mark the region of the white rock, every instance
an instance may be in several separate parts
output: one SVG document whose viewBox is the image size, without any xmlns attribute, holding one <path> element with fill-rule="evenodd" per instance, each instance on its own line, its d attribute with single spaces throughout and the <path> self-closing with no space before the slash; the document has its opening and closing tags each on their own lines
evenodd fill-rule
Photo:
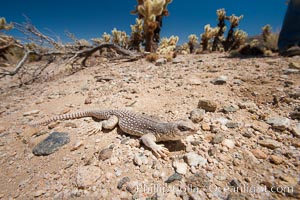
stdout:
<svg viewBox="0 0 300 200">
<path fill-rule="evenodd" d="M 157 59 L 155 64 L 158 66 L 160 66 L 167 63 L 167 59 L 165 58 L 161 58 Z"/>
<path fill-rule="evenodd" d="M 219 117 L 221 118 L 212 119 L 210 120 L 214 123 L 220 123 L 220 124 L 225 126 L 229 121 L 230 120 L 224 117 Z"/>
<path fill-rule="evenodd" d="M 136 165 L 141 166 L 143 163 L 141 157 L 137 155 L 135 155 L 134 158 L 134 160 L 133 160 Z"/>
<path fill-rule="evenodd" d="M 187 164 L 182 162 L 175 161 L 174 160 L 173 165 L 177 173 L 182 174 L 183 174 L 183 175 L 187 173 L 187 169 L 188 165 Z"/>
<path fill-rule="evenodd" d="M 144 155 L 136 155 L 138 154 L 135 155 L 133 160 L 136 165 L 141 166 L 143 164 L 147 165 L 149 161 L 148 160 L 146 156 Z"/>
<path fill-rule="evenodd" d="M 284 117 L 276 117 L 272 118 L 267 119 L 266 123 L 267 122 L 269 124 L 274 128 L 279 130 L 283 130 L 282 131 L 287 129 L 290 125 L 290 120 L 288 118 Z"/>
<path fill-rule="evenodd" d="M 296 125 L 292 127 L 292 132 L 294 136 L 300 138 L 300 123 L 297 123 Z"/>
<path fill-rule="evenodd" d="M 235 146 L 235 142 L 234 141 L 229 139 L 226 139 L 222 141 L 222 145 L 230 149 L 233 149 Z"/>
<path fill-rule="evenodd" d="M 184 157 L 185 160 L 189 166 L 197 166 L 199 165 L 200 167 L 206 164 L 207 163 L 207 159 L 203 158 L 203 157 L 193 152 L 192 152 L 185 154 Z"/>
<path fill-rule="evenodd" d="M 115 171 L 115 175 L 118 177 L 122 175 L 122 170 L 120 169 L 116 169 Z"/>
</svg>

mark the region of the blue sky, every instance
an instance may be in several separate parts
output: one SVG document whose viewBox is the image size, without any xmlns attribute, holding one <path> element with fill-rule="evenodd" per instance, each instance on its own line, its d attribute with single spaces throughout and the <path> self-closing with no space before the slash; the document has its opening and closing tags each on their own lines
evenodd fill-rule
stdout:
<svg viewBox="0 0 300 200">
<path fill-rule="evenodd" d="M 12 21 L 21 23 L 25 20 L 23 14 L 29 17 L 34 25 L 39 28 L 42 32 L 47 33 L 47 28 L 56 33 L 63 41 L 67 41 L 64 31 L 67 30 L 75 34 L 77 38 L 83 38 L 88 39 L 101 36 L 103 32 L 109 32 L 115 27 L 120 30 L 124 30 L 130 35 L 130 24 L 135 24 L 135 16 L 130 14 L 136 4 L 136 0 L 120 0 L 108 1 L 87 0 L 83 1 L 65 0 L 56 1 L 44 0 L 6 0 L 1 3 L 1 9 L 0 16 L 6 17 L 7 21 Z M 283 18 L 287 7 L 284 0 L 174 0 L 169 6 L 170 16 L 164 18 L 162 30 L 161 34 L 168 37 L 172 35 L 176 35 L 180 37 L 180 43 L 185 42 L 189 34 L 195 33 L 199 36 L 203 31 L 204 25 L 209 24 L 216 27 L 217 23 L 216 9 L 225 8 L 228 15 L 234 14 L 239 15 L 243 14 L 244 18 L 240 24 L 240 29 L 244 30 L 250 35 L 260 34 L 262 25 L 270 24 L 274 31 L 279 31 L 282 24 Z M 15 34 L 14 31 L 7 34 Z"/>
</svg>

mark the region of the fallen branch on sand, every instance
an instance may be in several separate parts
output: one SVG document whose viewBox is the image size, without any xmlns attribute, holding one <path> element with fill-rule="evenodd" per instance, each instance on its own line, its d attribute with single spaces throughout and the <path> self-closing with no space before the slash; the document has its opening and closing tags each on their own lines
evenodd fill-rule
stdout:
<svg viewBox="0 0 300 200">
<path fill-rule="evenodd" d="M 28 59 L 29 55 L 34 54 L 34 55 L 43 56 L 63 56 L 70 57 L 66 63 L 64 64 L 73 64 L 80 59 L 83 58 L 82 62 L 81 63 L 82 66 L 86 67 L 86 60 L 96 52 L 104 48 L 114 49 L 116 52 L 125 56 L 127 56 L 125 58 L 131 61 L 135 60 L 143 56 L 130 51 L 125 49 L 115 44 L 109 43 L 104 43 L 97 46 L 90 48 L 78 51 L 64 51 L 66 52 L 60 51 L 53 51 L 42 53 L 35 51 L 26 49 L 23 57 L 16 66 L 14 70 L 13 71 L 9 71 L 4 69 L 0 73 L 0 78 L 2 78 L 6 76 L 13 76 L 19 72 L 22 67 L 26 62 Z M 121 57 L 120 59 L 121 59 L 125 57 Z"/>
</svg>

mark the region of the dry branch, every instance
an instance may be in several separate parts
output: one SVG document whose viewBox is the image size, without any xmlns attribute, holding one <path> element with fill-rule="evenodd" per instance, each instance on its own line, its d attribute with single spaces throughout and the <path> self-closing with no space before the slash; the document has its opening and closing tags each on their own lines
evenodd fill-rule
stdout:
<svg viewBox="0 0 300 200">
<path fill-rule="evenodd" d="M 0 46 L 0 51 L 3 51 L 14 45 L 14 41 L 13 41 L 9 42 L 9 43 L 2 46 Z"/>
<path fill-rule="evenodd" d="M 86 68 L 86 62 L 95 52 L 99 51 L 104 48 L 108 49 L 112 49 L 121 56 L 117 56 L 112 59 L 116 60 L 127 59 L 127 61 L 133 61 L 138 59 L 142 57 L 142 55 L 131 51 L 124 48 L 116 44 L 110 43 L 102 43 L 97 46 L 91 46 L 87 40 L 78 40 L 71 32 L 65 32 L 74 42 L 74 44 L 64 44 L 61 42 L 57 41 L 49 36 L 44 34 L 35 27 L 31 22 L 29 18 L 25 16 L 26 20 L 24 23 L 14 23 L 14 27 L 19 31 L 24 34 L 25 40 L 22 44 L 12 37 L 4 36 L 0 37 L 0 51 L 4 55 L 6 50 L 13 46 L 17 46 L 22 50 L 24 54 L 21 60 L 20 60 L 12 71 L 2 68 L 0 68 L 0 78 L 8 76 L 13 76 L 17 74 L 24 75 L 24 74 L 29 75 L 34 79 L 31 80 L 37 79 L 41 72 L 45 70 L 49 65 L 52 62 L 58 57 L 62 58 L 64 64 L 69 64 L 73 65 L 81 58 L 81 66 Z M 25 65 L 27 61 L 31 59 L 31 55 L 35 55 L 39 58 L 47 56 L 51 57 L 51 62 L 47 62 L 44 66 L 39 66 L 33 74 L 29 74 L 27 70 Z M 36 56 L 32 56 L 33 60 Z"/>
<path fill-rule="evenodd" d="M 85 49 L 77 52 L 75 54 L 72 58 L 69 59 L 68 63 L 74 63 L 81 58 L 84 58 L 81 64 L 84 66 L 86 66 L 86 61 L 91 55 L 97 51 L 102 49 L 103 48 L 111 48 L 116 50 L 117 52 L 118 53 L 130 57 L 128 58 L 133 60 L 139 57 L 139 55 L 131 51 L 125 49 L 115 44 L 111 43 L 104 43 L 89 49 Z"/>
<path fill-rule="evenodd" d="M 23 48 L 23 46 L 16 41 L 13 37 L 11 37 L 4 35 L 0 34 L 0 42 L 5 44 L 1 46 L 0 47 L 0 52 L 2 52 L 7 49 L 11 47 L 12 46 L 16 46 L 20 48 Z"/>
<path fill-rule="evenodd" d="M 0 78 L 4 77 L 5 76 L 12 76 L 18 73 L 18 72 L 22 67 L 28 58 L 28 57 L 32 52 L 33 51 L 28 51 L 30 50 L 26 51 L 23 57 L 19 62 L 13 71 L 10 71 L 2 69 L 5 72 L 0 72 Z"/>
<path fill-rule="evenodd" d="M 33 54 L 41 56 L 63 56 L 72 57 L 65 63 L 70 63 L 74 64 L 78 59 L 84 58 L 81 63 L 84 67 L 86 66 L 86 62 L 89 57 L 94 53 L 99 50 L 103 48 L 111 48 L 117 51 L 117 53 L 124 55 L 128 60 L 132 61 L 137 59 L 142 56 L 131 51 L 124 49 L 121 47 L 115 44 L 109 43 L 104 43 L 99 45 L 92 48 L 82 50 L 78 51 L 71 51 L 67 52 L 61 51 L 51 51 L 42 53 L 35 51 L 26 49 L 23 57 L 19 62 L 13 71 L 10 71 L 2 69 L 3 72 L 0 72 L 0 78 L 2 78 L 6 76 L 13 76 L 18 73 L 27 60 L 30 54 Z"/>
<path fill-rule="evenodd" d="M 41 32 L 32 24 L 28 18 L 26 18 L 26 22 L 22 23 L 24 24 L 14 23 L 14 27 L 21 32 L 27 37 L 27 40 L 33 41 L 39 43 L 40 45 L 44 45 L 45 43 L 50 45 L 54 47 L 56 49 L 63 49 L 63 45 L 62 44 L 57 42 L 52 38 L 48 36 L 47 36 Z"/>
</svg>

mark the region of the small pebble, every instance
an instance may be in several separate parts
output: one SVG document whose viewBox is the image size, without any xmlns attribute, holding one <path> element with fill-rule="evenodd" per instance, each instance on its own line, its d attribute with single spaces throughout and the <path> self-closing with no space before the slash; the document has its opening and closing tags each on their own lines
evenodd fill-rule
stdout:
<svg viewBox="0 0 300 200">
<path fill-rule="evenodd" d="M 82 146 L 84 145 L 83 141 L 77 141 L 73 146 L 71 149 L 71 151 L 73 151 L 77 150 Z"/>
<path fill-rule="evenodd" d="M 283 158 L 280 156 L 275 155 L 271 155 L 270 158 L 270 162 L 275 164 L 278 165 L 282 163 L 283 162 Z"/>
<path fill-rule="evenodd" d="M 118 189 L 122 189 L 123 186 L 130 181 L 130 178 L 128 177 L 123 177 L 119 182 L 117 186 Z"/>
<path fill-rule="evenodd" d="M 251 152 L 256 158 L 261 159 L 266 159 L 267 158 L 267 154 L 262 151 L 263 150 L 258 149 L 254 149 L 252 150 L 251 151 Z"/>
<path fill-rule="evenodd" d="M 208 112 L 215 112 L 217 108 L 218 107 L 216 103 L 210 100 L 206 99 L 200 99 L 198 103 L 198 108 L 202 109 Z"/>
<path fill-rule="evenodd" d="M 29 116 L 37 114 L 41 111 L 39 110 L 33 110 L 23 113 L 23 116 Z"/>
<path fill-rule="evenodd" d="M 111 158 L 113 151 L 113 149 L 111 148 L 104 148 L 106 149 L 102 149 L 99 153 L 98 159 L 103 161 L 108 159 Z"/>
<path fill-rule="evenodd" d="M 180 180 L 178 181 L 182 180 L 183 177 L 181 177 L 183 176 L 178 173 L 175 173 L 171 175 L 165 182 L 167 183 L 171 183 L 177 180 Z"/>
</svg>

